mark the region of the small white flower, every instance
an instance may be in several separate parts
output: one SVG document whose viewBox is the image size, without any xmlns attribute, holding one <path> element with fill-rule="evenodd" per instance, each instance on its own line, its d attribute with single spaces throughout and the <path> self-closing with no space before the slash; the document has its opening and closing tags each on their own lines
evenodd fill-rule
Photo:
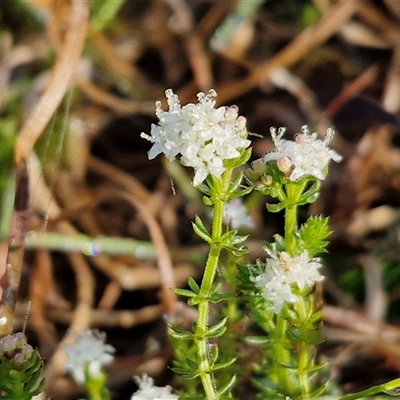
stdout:
<svg viewBox="0 0 400 400">
<path fill-rule="evenodd" d="M 267 258 L 264 272 L 256 273 L 250 278 L 257 287 L 262 289 L 262 296 L 268 301 L 272 302 L 275 313 L 279 313 L 284 303 L 296 303 L 299 299 L 292 290 L 294 284 L 301 290 L 306 287 L 311 288 L 317 282 L 323 280 L 323 276 L 317 271 L 321 266 L 318 258 L 310 259 L 306 250 L 298 256 L 292 257 L 286 252 L 276 252 L 275 247 L 269 253 L 271 258 Z M 258 261 L 257 269 L 261 270 L 261 263 Z"/>
<path fill-rule="evenodd" d="M 243 228 L 254 229 L 254 222 L 250 215 L 249 215 L 245 206 L 240 198 L 233 198 L 230 202 L 225 204 L 224 211 L 224 222 L 230 225 L 232 229 L 238 229 Z"/>
<path fill-rule="evenodd" d="M 236 158 L 240 155 L 240 150 L 247 148 L 251 144 L 247 138 L 246 121 L 244 117 L 238 116 L 238 111 L 235 106 L 214 108 L 216 95 L 215 90 L 210 90 L 206 96 L 203 92 L 198 94 L 198 104 L 191 103 L 181 107 L 178 96 L 169 89 L 165 92 L 167 99 L 169 110 L 165 112 L 161 107 L 161 102 L 156 102 L 156 115 L 160 121 L 158 125 L 152 124 L 150 136 L 143 132 L 141 136 L 154 144 L 148 155 L 151 160 L 162 152 L 171 161 L 180 155 L 180 159 L 183 165 L 193 167 L 195 171 L 193 185 L 197 186 L 210 174 L 219 177 L 225 172 L 224 160 Z"/>
<path fill-rule="evenodd" d="M 146 375 L 144 375 L 141 379 L 138 377 L 135 378 L 139 386 L 139 390 L 132 395 L 131 400 L 179 400 L 179 397 L 176 395 L 171 393 L 171 388 L 168 386 L 164 387 L 160 387 L 154 386 L 154 382 L 152 378 Z"/>
<path fill-rule="evenodd" d="M 302 134 L 297 134 L 294 141 L 286 140 L 282 139 L 285 129 L 280 127 L 277 132 L 275 128 L 269 129 L 275 146 L 274 150 L 263 157 L 263 162 L 273 161 L 277 161 L 278 168 L 285 174 L 290 172 L 289 179 L 292 181 L 297 181 L 303 177 L 312 176 L 321 180 L 325 179 L 326 172 L 326 168 L 331 159 L 338 163 L 342 157 L 328 146 L 333 137 L 334 133 L 333 129 L 328 129 L 324 140 L 319 140 L 316 133 L 310 133 L 307 127 L 302 127 Z"/>
<path fill-rule="evenodd" d="M 64 368 L 74 379 L 77 383 L 82 384 L 85 382 L 85 370 L 91 377 L 97 377 L 101 375 L 102 367 L 112 362 L 114 358 L 113 354 L 115 351 L 114 347 L 108 344 L 105 344 L 105 333 L 101 333 L 97 331 L 88 330 L 80 333 L 77 337 L 75 343 L 64 346 L 64 351 L 68 359 L 68 361 L 64 364 Z"/>
</svg>

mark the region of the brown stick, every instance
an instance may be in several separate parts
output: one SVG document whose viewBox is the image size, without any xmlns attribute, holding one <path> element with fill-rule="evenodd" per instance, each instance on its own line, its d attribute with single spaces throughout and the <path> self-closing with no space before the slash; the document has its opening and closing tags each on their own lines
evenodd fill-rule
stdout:
<svg viewBox="0 0 400 400">
<path fill-rule="evenodd" d="M 26 232 L 29 212 L 28 207 L 29 196 L 28 189 L 28 179 L 27 170 L 25 164 L 20 164 L 16 172 L 16 193 L 14 203 L 14 209 L 10 229 L 10 233 L 8 241 L 8 250 L 5 271 L 0 281 L 1 294 L 0 307 L 0 337 L 7 335 L 12 333 L 14 319 L 14 315 L 21 273 L 24 248 L 24 240 Z"/>
<path fill-rule="evenodd" d="M 34 145 L 60 103 L 66 91 L 73 74 L 82 50 L 86 33 L 89 14 L 89 1 L 73 0 L 70 23 L 66 35 L 63 47 L 60 52 L 49 83 L 41 99 L 27 122 L 23 127 L 17 140 L 15 151 L 16 175 L 16 194 L 14 204 L 14 211 L 10 229 L 9 246 L 5 271 L 0 282 L 1 293 L 0 308 L 0 337 L 12 333 L 15 308 L 22 267 L 25 234 L 27 227 L 29 208 L 28 177 L 26 163 Z"/>
<path fill-rule="evenodd" d="M 317 24 L 305 30 L 301 33 L 290 43 L 284 48 L 270 59 L 253 70 L 249 76 L 237 82 L 231 82 L 217 89 L 218 95 L 218 102 L 224 104 L 230 100 L 241 95 L 246 92 L 255 87 L 268 78 L 269 74 L 276 68 L 292 66 L 302 58 L 314 48 L 322 44 L 340 29 L 363 5 L 364 1 L 342 1 L 330 7 Z"/>
<path fill-rule="evenodd" d="M 75 0 L 72 3 L 71 21 L 67 32 L 63 46 L 59 54 L 48 85 L 39 102 L 27 122 L 23 127 L 17 140 L 15 154 L 15 161 L 18 166 L 27 159 L 35 143 L 48 123 L 64 96 L 75 70 L 75 67 L 80 57 L 86 35 L 89 12 L 89 1 Z"/>
</svg>

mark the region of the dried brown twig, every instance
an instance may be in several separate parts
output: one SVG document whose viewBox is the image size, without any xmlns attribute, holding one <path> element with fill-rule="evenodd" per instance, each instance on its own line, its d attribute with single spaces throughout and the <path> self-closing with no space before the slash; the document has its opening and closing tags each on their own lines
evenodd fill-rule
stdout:
<svg viewBox="0 0 400 400">
<path fill-rule="evenodd" d="M 86 35 L 89 13 L 89 1 L 74 0 L 72 3 L 70 21 L 62 48 L 59 52 L 49 83 L 39 102 L 26 123 L 21 130 L 16 144 L 15 157 L 16 164 L 20 165 L 25 162 L 32 151 L 34 145 L 53 115 L 63 98 L 74 74 L 75 68 L 81 54 Z"/>
<path fill-rule="evenodd" d="M 217 88 L 218 96 L 218 101 L 223 104 L 229 102 L 230 99 L 237 97 L 255 87 L 268 78 L 270 73 L 277 68 L 286 68 L 291 66 L 300 60 L 313 49 L 322 44 L 338 31 L 344 23 L 350 19 L 363 5 L 363 1 L 339 1 L 338 3 L 331 6 L 324 14 L 320 20 L 316 25 L 306 29 L 297 36 L 284 48 L 264 63 L 255 68 L 247 77 L 237 82 L 230 82 Z"/>
</svg>

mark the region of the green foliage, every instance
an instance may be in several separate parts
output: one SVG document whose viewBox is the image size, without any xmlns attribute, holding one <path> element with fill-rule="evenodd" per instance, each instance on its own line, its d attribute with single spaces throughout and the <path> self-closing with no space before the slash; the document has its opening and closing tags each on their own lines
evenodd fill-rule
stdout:
<svg viewBox="0 0 400 400">
<path fill-rule="evenodd" d="M 124 4 L 126 0 L 97 0 L 93 2 L 92 13 L 90 21 L 93 28 L 99 30 L 103 30 L 109 28 L 115 20 L 118 13 Z"/>
<path fill-rule="evenodd" d="M 305 4 L 302 11 L 300 18 L 300 23 L 302 27 L 306 28 L 314 25 L 317 23 L 321 16 L 321 14 L 319 10 L 315 5 L 310 3 L 311 4 Z"/>
<path fill-rule="evenodd" d="M 296 234 L 298 242 L 298 246 L 300 249 L 307 250 L 308 254 L 313 257 L 317 254 L 321 253 L 326 252 L 326 247 L 328 243 L 327 238 L 331 233 L 328 224 L 328 219 L 321 216 L 313 216 L 308 219 L 300 228 Z"/>
<path fill-rule="evenodd" d="M 15 118 L 4 118 L 0 120 L 0 142 L 2 145 L 0 149 L 0 164 L 2 168 L 0 175 L 0 198 L 1 202 L 0 207 L 0 240 L 4 240 L 9 232 L 9 225 L 11 217 L 13 202 L 12 200 L 14 195 L 13 168 L 13 155 L 17 129 L 17 124 Z"/>
<path fill-rule="evenodd" d="M 261 357 L 255 364 L 255 371 L 259 378 L 255 383 L 262 399 L 276 399 L 283 398 L 310 399 L 321 395 L 325 390 L 327 382 L 320 384 L 318 379 L 326 365 L 317 364 L 315 347 L 321 343 L 322 311 L 315 308 L 314 287 L 306 285 L 301 290 L 293 283 L 290 289 L 296 300 L 292 303 L 285 300 L 279 312 L 275 312 L 272 300 L 265 300 L 261 289 L 257 288 L 252 280 L 252 275 L 264 274 L 267 264 L 258 261 L 256 265 L 239 267 L 239 278 L 242 292 L 248 299 L 250 306 L 250 318 L 264 331 L 264 335 L 248 337 L 248 342 L 260 349 Z M 285 211 L 285 236 L 274 235 L 275 242 L 266 244 L 267 250 L 276 257 L 283 251 L 292 256 L 300 255 L 306 250 L 310 258 L 325 251 L 329 234 L 328 219 L 321 217 L 311 217 L 298 229 L 298 207 L 315 201 L 318 197 L 320 185 L 319 181 L 310 176 L 296 181 L 290 181 L 275 163 L 268 163 L 264 166 L 256 164 L 250 174 L 256 180 L 255 187 L 260 193 L 278 199 L 277 203 L 267 205 L 267 209 L 271 212 Z M 279 275 L 274 285 L 279 297 Z"/>
<path fill-rule="evenodd" d="M 254 189 L 263 195 L 278 199 L 278 203 L 267 203 L 266 206 L 269 212 L 276 213 L 286 209 L 292 209 L 292 208 L 315 202 L 319 195 L 320 183 L 317 179 L 311 176 L 305 177 L 297 181 L 291 181 L 280 171 L 276 163 L 268 163 L 264 165 L 259 162 L 253 165 L 253 168 L 247 174 L 250 180 L 254 182 Z"/>
<path fill-rule="evenodd" d="M 238 159 L 227 161 L 229 165 L 221 178 L 210 176 L 206 179 L 205 183 L 198 188 L 204 195 L 203 200 L 205 204 L 214 207 L 214 210 L 211 233 L 205 226 L 201 219 L 197 215 L 193 224 L 194 232 L 211 247 L 210 249 L 201 285 L 197 284 L 193 278 L 189 278 L 187 289 L 174 289 L 174 293 L 180 296 L 187 297 L 189 306 L 196 306 L 198 310 L 198 318 L 192 329 L 168 323 L 174 345 L 177 349 L 173 370 L 185 380 L 197 378 L 201 381 L 205 396 L 221 400 L 231 398 L 231 389 L 236 379 L 234 374 L 229 372 L 237 357 L 233 356 L 224 356 L 219 359 L 219 350 L 217 342 L 226 332 L 228 325 L 228 317 L 223 318 L 214 325 L 209 325 L 210 313 L 209 304 L 232 300 L 234 292 L 220 293 L 221 280 L 215 278 L 222 250 L 225 250 L 234 257 L 242 256 L 248 252 L 241 244 L 246 240 L 247 236 L 240 236 L 236 230 L 227 230 L 223 233 L 223 215 L 225 204 L 234 198 L 249 193 L 253 188 L 242 186 L 243 175 L 239 173 L 232 179 L 233 168 L 242 164 L 250 157 L 250 151 L 245 150 Z M 201 391 L 200 386 L 193 383 L 190 387 L 190 398 L 196 398 Z M 186 386 L 181 379 L 182 386 Z M 198 397 L 204 399 L 204 395 Z M 217 375 L 221 378 L 216 380 Z"/>
<path fill-rule="evenodd" d="M 171 346 L 174 350 L 174 354 L 175 356 L 172 362 L 173 367 L 171 368 L 176 374 L 176 379 L 182 391 L 180 394 L 180 399 L 197 399 L 196 394 L 201 392 L 201 384 L 199 380 L 195 379 L 187 379 L 187 372 L 190 371 L 190 365 L 188 360 L 196 360 L 196 348 L 192 340 L 184 340 L 171 335 L 169 335 Z"/>
<path fill-rule="evenodd" d="M 207 242 L 210 246 L 214 246 L 220 249 L 225 249 L 233 254 L 238 257 L 247 254 L 248 252 L 247 248 L 238 245 L 244 242 L 247 238 L 247 236 L 239 236 L 237 230 L 228 230 L 221 236 L 220 240 L 216 243 L 201 220 L 197 215 L 193 224 L 193 228 L 196 234 L 202 239 Z"/>
<path fill-rule="evenodd" d="M 204 204 L 208 206 L 213 206 L 217 201 L 221 201 L 228 203 L 234 198 L 245 196 L 245 195 L 250 193 L 254 188 L 251 186 L 243 186 L 243 173 L 238 173 L 228 184 L 228 188 L 219 188 L 217 187 L 220 183 L 218 179 L 214 179 L 212 176 L 208 176 L 206 180 L 206 184 L 199 185 L 198 188 L 205 196 L 203 196 L 203 200 Z M 246 157 L 247 159 L 247 152 Z"/>
<path fill-rule="evenodd" d="M 43 368 L 43 363 L 38 351 L 32 348 L 27 342 L 25 335 L 20 332 L 12 335 L 8 335 L 0 340 L 0 399 L 13 400 L 30 400 L 35 396 L 42 392 L 44 387 Z"/>
</svg>

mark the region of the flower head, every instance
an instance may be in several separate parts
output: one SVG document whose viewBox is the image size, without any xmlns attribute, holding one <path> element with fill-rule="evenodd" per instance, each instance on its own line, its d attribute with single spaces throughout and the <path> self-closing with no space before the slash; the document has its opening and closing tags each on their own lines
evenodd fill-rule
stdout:
<svg viewBox="0 0 400 400">
<path fill-rule="evenodd" d="M 102 367 L 112 362 L 114 358 L 113 354 L 115 351 L 114 347 L 108 344 L 105 344 L 105 334 L 97 331 L 88 330 L 83 332 L 78 335 L 74 344 L 67 345 L 64 347 L 64 351 L 67 356 L 68 360 L 64 365 L 65 370 L 72 376 L 77 383 L 82 384 L 85 382 L 85 372 L 94 378 L 102 374 Z"/>
<path fill-rule="evenodd" d="M 44 387 L 43 367 L 43 362 L 38 351 L 29 344 L 25 335 L 22 331 L 4 336 L 0 340 L 0 398 L 20 399 L 21 393 L 21 388 L 23 387 L 25 398 L 31 398 L 41 393 Z"/>
<path fill-rule="evenodd" d="M 296 303 L 299 299 L 298 295 L 293 293 L 294 284 L 299 289 L 310 288 L 317 282 L 321 281 L 323 277 L 317 270 L 322 266 L 317 258 L 311 259 L 306 251 L 297 256 L 292 257 L 286 252 L 276 252 L 275 246 L 269 251 L 270 257 L 263 266 L 261 262 L 257 262 L 258 271 L 254 273 L 251 279 L 257 287 L 262 289 L 262 296 L 273 304 L 275 313 L 279 313 L 284 303 Z M 260 271 L 263 267 L 265 271 Z"/>
<path fill-rule="evenodd" d="M 10 361 L 10 366 L 14 369 L 20 369 L 19 367 L 25 362 L 29 362 L 29 360 L 36 351 L 31 345 L 27 343 L 27 339 L 24 333 L 20 332 L 16 332 L 18 333 L 8 335 L 0 339 L 0 356 Z"/>
<path fill-rule="evenodd" d="M 180 155 L 180 159 L 183 165 L 193 167 L 195 171 L 193 183 L 196 187 L 210 174 L 219 177 L 225 172 L 224 160 L 233 159 L 240 156 L 240 150 L 247 148 L 251 144 L 247 138 L 246 121 L 244 117 L 238 116 L 238 111 L 235 106 L 214 108 L 215 104 L 216 92 L 211 89 L 207 95 L 203 93 L 198 93 L 198 104 L 191 103 L 181 107 L 178 96 L 169 89 L 165 92 L 167 99 L 169 110 L 165 112 L 161 107 L 161 102 L 156 102 L 156 115 L 160 121 L 158 125 L 152 124 L 150 136 L 142 132 L 141 136 L 154 144 L 149 152 L 149 160 L 154 158 L 162 152 L 169 160 L 173 160 Z"/>
<path fill-rule="evenodd" d="M 178 396 L 171 393 L 171 388 L 168 386 L 164 387 L 160 387 L 154 386 L 154 382 L 152 378 L 146 375 L 144 375 L 141 379 L 137 377 L 136 380 L 139 386 L 139 390 L 132 395 L 131 400 L 179 400 Z"/>
<path fill-rule="evenodd" d="M 275 146 L 272 152 L 266 154 L 263 158 L 263 162 L 276 161 L 279 169 L 286 175 L 288 175 L 291 181 L 296 181 L 308 176 L 312 176 L 320 180 L 325 179 L 327 165 L 332 158 L 336 163 L 340 161 L 342 157 L 328 146 L 333 137 L 334 133 L 333 129 L 328 129 L 324 140 L 319 140 L 316 133 L 310 133 L 305 125 L 302 129 L 302 133 L 296 135 L 294 141 L 282 139 L 285 129 L 280 127 L 278 131 L 274 128 L 269 129 Z"/>
</svg>

